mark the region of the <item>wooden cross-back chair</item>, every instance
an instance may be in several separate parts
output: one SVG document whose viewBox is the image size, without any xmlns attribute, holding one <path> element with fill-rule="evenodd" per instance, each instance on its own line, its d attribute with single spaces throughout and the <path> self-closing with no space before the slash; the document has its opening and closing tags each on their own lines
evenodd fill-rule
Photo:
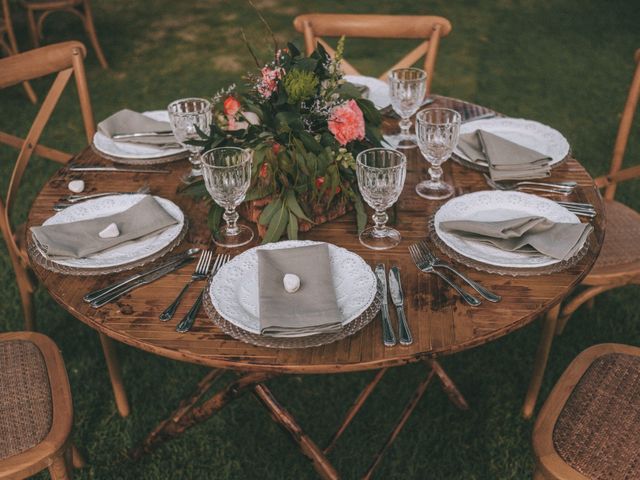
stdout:
<svg viewBox="0 0 640 480">
<path fill-rule="evenodd" d="M 15 55 L 19 52 L 11 18 L 11 15 L 8 0 L 2 0 L 2 16 L 0 19 L 0 46 L 7 56 Z M 36 103 L 37 97 L 29 82 L 21 82 L 29 99 L 32 103 Z"/>
<path fill-rule="evenodd" d="M 79 18 L 82 22 L 87 35 L 93 47 L 100 64 L 104 69 L 108 69 L 108 63 L 100 45 L 95 28 L 90 0 L 23 0 L 22 3 L 26 10 L 30 35 L 34 48 L 39 47 L 43 34 L 43 26 L 46 19 L 52 14 L 58 12 L 65 12 L 70 13 Z"/>
<path fill-rule="evenodd" d="M 640 213 L 614 199 L 618 183 L 640 177 L 640 165 L 623 168 L 623 161 L 640 95 L 640 48 L 635 53 L 635 71 L 621 118 L 615 143 L 609 173 L 595 180 L 597 186 L 604 189 L 604 197 L 606 225 L 606 233 L 601 251 L 592 269 L 582 282 L 583 289 L 576 295 L 561 306 L 559 305 L 547 315 L 530 385 L 523 408 L 523 415 L 528 418 L 532 415 L 541 384 L 549 352 L 554 335 L 561 334 L 572 314 L 584 303 L 593 301 L 594 297 L 606 291 L 619 287 L 632 284 L 640 284 Z"/>
<path fill-rule="evenodd" d="M 52 45 L 0 59 L 0 88 L 4 88 L 26 81 L 57 73 L 55 79 L 25 139 L 0 131 L 0 142 L 19 149 L 19 153 L 10 179 L 7 193 L 4 201 L 0 197 L 0 230 L 4 238 L 15 273 L 22 303 L 26 329 L 33 330 L 35 326 L 32 297 L 35 286 L 29 271 L 28 255 L 26 251 L 24 227 L 14 228 L 11 219 L 12 206 L 18 194 L 20 183 L 30 159 L 35 154 L 65 164 L 73 157 L 69 154 L 49 147 L 39 145 L 39 139 L 51 115 L 71 77 L 75 79 L 87 142 L 91 143 L 95 130 L 95 126 L 84 69 L 83 59 L 87 53 L 83 44 L 73 41 Z M 121 415 L 126 416 L 129 412 L 129 407 L 121 378 L 120 370 L 112 341 L 101 333 L 100 338 L 105 356 L 118 409 Z"/>
<path fill-rule="evenodd" d="M 440 39 L 448 35 L 452 28 L 451 23 L 445 18 L 437 16 L 373 15 L 346 14 L 304 14 L 295 18 L 294 23 L 296 30 L 304 34 L 306 54 L 311 54 L 319 42 L 331 56 L 335 56 L 335 51 L 322 37 L 338 37 L 342 36 L 358 38 L 376 38 L 419 39 L 421 43 L 378 78 L 387 82 L 388 73 L 394 69 L 411 67 L 424 56 L 423 68 L 427 73 L 427 92 L 429 92 L 433 76 L 439 43 Z M 349 63 L 343 59 L 341 65 L 345 74 L 360 75 L 358 71 Z"/>
</svg>

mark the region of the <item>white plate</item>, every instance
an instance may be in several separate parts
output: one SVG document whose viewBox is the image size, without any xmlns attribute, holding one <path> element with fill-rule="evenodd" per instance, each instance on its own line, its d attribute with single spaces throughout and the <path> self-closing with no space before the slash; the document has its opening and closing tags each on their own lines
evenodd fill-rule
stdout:
<svg viewBox="0 0 640 480">
<path fill-rule="evenodd" d="M 479 129 L 487 131 L 523 146 L 539 152 L 551 158 L 550 166 L 561 162 L 569 153 L 570 147 L 566 138 L 558 131 L 548 126 L 532 120 L 509 118 L 492 118 L 462 123 L 459 134 L 472 133 Z M 462 159 L 480 166 L 489 167 L 485 161 L 473 161 L 456 147 L 453 152 Z"/>
<path fill-rule="evenodd" d="M 136 241 L 128 242 L 86 258 L 50 258 L 35 244 L 40 253 L 53 262 L 67 267 L 89 269 L 98 269 L 109 268 L 134 262 L 150 256 L 166 247 L 178 237 L 182 230 L 185 219 L 184 215 L 180 208 L 170 200 L 155 196 L 158 202 L 178 223 L 155 235 L 148 236 Z M 124 211 L 144 199 L 145 194 L 126 194 L 109 196 L 85 201 L 68 207 L 45 221 L 42 225 L 50 225 L 66 223 L 110 215 Z"/>
<path fill-rule="evenodd" d="M 148 145 L 129 142 L 115 142 L 110 138 L 99 132 L 95 132 L 93 140 L 93 145 L 99 151 L 109 156 L 133 159 L 141 159 L 160 158 L 180 154 L 186 150 L 181 148 L 162 149 Z M 168 112 L 165 110 L 151 111 L 141 113 L 155 120 L 169 122 Z"/>
<path fill-rule="evenodd" d="M 272 243 L 250 249 L 239 255 L 222 267 L 211 282 L 209 293 L 214 308 L 227 321 L 244 330 L 254 334 L 260 334 L 259 308 L 258 269 L 257 249 L 277 249 L 298 247 L 322 243 L 311 241 L 283 241 L 276 243 Z M 377 288 L 377 281 L 374 273 L 364 260 L 356 254 L 333 244 L 328 244 L 329 254 L 334 285 L 343 326 L 357 318 L 367 309 L 374 299 Z"/>
<path fill-rule="evenodd" d="M 502 267 L 515 268 L 534 268 L 552 265 L 562 261 L 542 254 L 530 254 L 505 251 L 487 244 L 464 239 L 451 233 L 445 232 L 440 228 L 440 222 L 467 219 L 479 221 L 501 221 L 526 216 L 543 216 L 555 222 L 574 223 L 580 223 L 579 218 L 555 202 L 548 199 L 529 194 L 518 192 L 492 191 L 482 191 L 456 197 L 445 204 L 436 212 L 434 219 L 434 226 L 437 235 L 445 244 L 458 253 L 466 257 L 483 263 Z"/>
<path fill-rule="evenodd" d="M 387 83 L 379 79 L 374 77 L 354 75 L 345 75 L 343 78 L 350 83 L 364 85 L 369 88 L 369 93 L 367 98 L 373 102 L 377 109 L 381 109 L 390 105 L 389 87 Z"/>
</svg>

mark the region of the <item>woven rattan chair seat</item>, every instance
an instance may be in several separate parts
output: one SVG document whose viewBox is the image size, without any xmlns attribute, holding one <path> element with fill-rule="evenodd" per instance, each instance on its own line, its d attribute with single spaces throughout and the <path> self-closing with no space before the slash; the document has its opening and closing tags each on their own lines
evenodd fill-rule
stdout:
<svg viewBox="0 0 640 480">
<path fill-rule="evenodd" d="M 0 343 L 0 460 L 22 452 L 40 443 L 49 432 L 52 424 L 52 403 L 51 392 L 46 364 L 38 347 L 29 341 L 19 340 L 5 340 Z"/>
<path fill-rule="evenodd" d="M 553 431 L 553 440 L 554 446 L 559 455 L 567 464 L 587 477 L 595 480 L 606 479 L 640 479 L 640 357 L 617 353 L 611 353 L 598 358 L 588 368 L 569 397 L 558 418 Z"/>
<path fill-rule="evenodd" d="M 634 263 L 640 263 L 640 214 L 631 208 L 616 201 L 605 201 L 605 215 L 607 226 L 603 247 L 589 276 L 595 276 L 608 273 L 611 268 Z"/>
</svg>

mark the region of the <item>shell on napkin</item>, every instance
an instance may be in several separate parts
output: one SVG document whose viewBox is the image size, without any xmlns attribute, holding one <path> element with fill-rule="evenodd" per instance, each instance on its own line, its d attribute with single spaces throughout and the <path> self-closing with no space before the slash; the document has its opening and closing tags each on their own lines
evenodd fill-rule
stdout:
<svg viewBox="0 0 640 480">
<path fill-rule="evenodd" d="M 108 226 L 101 231 L 98 234 L 100 238 L 114 238 L 119 236 L 120 232 L 116 224 L 117 223 L 110 223 Z"/>
</svg>

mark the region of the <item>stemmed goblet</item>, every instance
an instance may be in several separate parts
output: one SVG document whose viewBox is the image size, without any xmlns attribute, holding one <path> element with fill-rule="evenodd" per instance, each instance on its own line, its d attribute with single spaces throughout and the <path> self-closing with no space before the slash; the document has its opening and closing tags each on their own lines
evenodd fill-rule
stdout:
<svg viewBox="0 0 640 480">
<path fill-rule="evenodd" d="M 177 100 L 169 104 L 167 108 L 170 122 L 173 133 L 176 139 L 181 146 L 190 152 L 189 160 L 192 164 L 192 168 L 189 174 L 182 179 L 185 183 L 189 184 L 202 175 L 200 156 L 200 151 L 201 147 L 187 143 L 193 140 L 202 140 L 197 130 L 198 129 L 207 134 L 210 132 L 210 127 L 212 120 L 212 108 L 211 104 L 208 100 L 201 98 L 186 98 Z"/>
<path fill-rule="evenodd" d="M 388 141 L 397 148 L 402 149 L 416 148 L 416 136 L 410 133 L 410 129 L 412 124 L 410 118 L 420 107 L 423 103 L 426 91 L 426 87 L 427 73 L 421 69 L 413 68 L 401 68 L 392 70 L 389 74 L 389 88 L 391 103 L 394 110 L 401 118 L 399 125 L 401 130 L 399 134 L 387 137 Z"/>
<path fill-rule="evenodd" d="M 253 237 L 253 231 L 248 227 L 237 223 L 239 216 L 235 209 L 243 201 L 250 186 L 251 176 L 252 152 L 238 147 L 219 147 L 205 152 L 202 156 L 202 170 L 206 188 L 210 195 L 217 204 L 225 209 L 223 216 L 226 225 L 220 229 L 218 238 L 214 237 L 214 242 L 219 246 L 232 248 L 241 246 L 250 242 Z"/>
<path fill-rule="evenodd" d="M 376 250 L 383 250 L 397 246 L 401 240 L 401 234 L 396 230 L 387 226 L 388 216 L 385 211 L 396 202 L 403 188 L 406 176 L 407 161 L 404 154 L 395 150 L 380 148 L 373 148 L 360 152 L 356 158 L 356 171 L 359 189 L 362 196 L 369 206 L 375 210 L 373 216 L 374 226 L 364 230 L 359 237 L 360 242 L 366 247 Z"/>
<path fill-rule="evenodd" d="M 432 165 L 429 169 L 430 179 L 416 184 L 416 193 L 421 197 L 432 200 L 440 200 L 450 197 L 454 192 L 453 186 L 443 181 L 442 176 L 443 172 L 441 166 L 451 155 L 453 150 L 457 146 L 461 121 L 461 117 L 459 113 L 453 110 L 444 108 L 429 108 L 418 113 L 416 129 L 418 144 L 423 156 Z"/>
</svg>

